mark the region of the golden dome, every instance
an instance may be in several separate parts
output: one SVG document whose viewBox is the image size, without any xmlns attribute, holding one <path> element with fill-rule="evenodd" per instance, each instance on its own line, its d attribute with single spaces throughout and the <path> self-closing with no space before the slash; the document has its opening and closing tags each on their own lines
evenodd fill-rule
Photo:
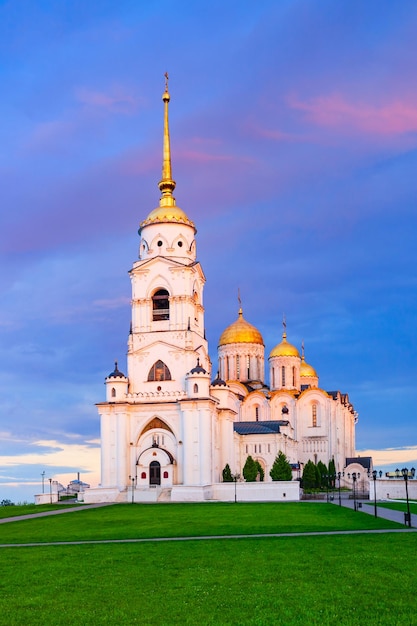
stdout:
<svg viewBox="0 0 417 626">
<path fill-rule="evenodd" d="M 186 224 L 189 225 L 195 229 L 195 225 L 187 216 L 184 211 L 175 205 L 171 206 L 159 206 L 152 211 L 144 221 L 140 224 L 141 228 L 149 224 L 158 223 L 165 223 L 169 222 Z"/>
<path fill-rule="evenodd" d="M 300 368 L 300 377 L 316 377 L 317 379 L 317 374 L 315 370 L 312 366 L 305 362 L 304 356 L 302 356 L 302 358 Z"/>
<path fill-rule="evenodd" d="M 239 310 L 239 315 L 238 319 L 224 330 L 219 341 L 219 346 L 235 343 L 252 343 L 264 345 L 263 339 L 261 333 L 252 325 L 244 319 L 241 307 Z"/>
<path fill-rule="evenodd" d="M 284 332 L 282 336 L 282 341 L 277 345 L 273 349 L 270 354 L 268 358 L 277 357 L 282 357 L 287 356 L 300 357 L 300 355 L 297 348 L 291 344 L 287 342 L 286 337 L 286 332 Z"/>
</svg>

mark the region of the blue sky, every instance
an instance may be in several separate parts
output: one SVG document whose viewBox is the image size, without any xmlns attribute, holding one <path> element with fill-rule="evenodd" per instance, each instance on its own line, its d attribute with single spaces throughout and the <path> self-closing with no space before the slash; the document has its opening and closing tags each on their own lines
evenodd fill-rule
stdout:
<svg viewBox="0 0 417 626">
<path fill-rule="evenodd" d="M 170 72 L 170 122 L 177 203 L 198 226 L 198 255 L 208 279 L 205 290 L 206 326 L 213 364 L 219 335 L 237 316 L 237 289 L 241 292 L 245 317 L 263 333 L 267 354 L 280 340 L 282 314 L 286 314 L 288 339 L 299 347 L 305 341 L 306 359 L 318 371 L 323 389 L 346 391 L 359 414 L 357 449 L 362 454 L 372 452 L 377 469 L 417 464 L 416 378 L 417 199 L 417 88 L 415 84 L 417 7 L 414 2 L 296 1 L 146 2 L 16 0 L 0 3 L 1 146 L 0 151 L 0 260 L 0 498 L 28 499 L 39 490 L 41 472 L 66 484 L 80 470 L 85 481 L 98 484 L 99 423 L 94 403 L 104 399 L 104 379 L 117 357 L 123 370 L 130 317 L 130 284 L 127 272 L 137 257 L 139 223 L 157 204 L 161 162 L 163 73 Z"/>
</svg>

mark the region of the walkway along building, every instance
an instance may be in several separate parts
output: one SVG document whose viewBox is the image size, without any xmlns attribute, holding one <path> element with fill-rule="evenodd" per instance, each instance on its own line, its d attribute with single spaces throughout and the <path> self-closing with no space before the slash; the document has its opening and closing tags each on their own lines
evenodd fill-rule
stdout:
<svg viewBox="0 0 417 626">
<path fill-rule="evenodd" d="M 218 373 L 214 378 L 205 334 L 203 295 L 205 280 L 203 269 L 197 259 L 196 230 L 194 223 L 176 203 L 173 193 L 176 185 L 172 176 L 168 114 L 170 97 L 167 85 L 164 94 L 163 162 L 159 205 L 141 222 L 139 258 L 130 271 L 132 290 L 132 319 L 128 343 L 126 376 L 117 365 L 106 379 L 106 400 L 97 404 L 101 422 L 101 486 L 85 491 L 85 501 L 151 501 L 159 499 L 178 501 L 196 501 L 208 499 L 232 499 L 232 485 L 221 483 L 223 467 L 228 463 L 232 472 L 240 474 L 249 453 L 265 470 L 265 483 L 238 485 L 238 489 L 246 489 L 243 499 L 298 499 L 298 483 L 272 483 L 269 473 L 278 451 L 283 451 L 294 466 L 299 468 L 310 459 L 327 463 L 334 458 L 336 471 L 344 470 L 346 458 L 354 456 L 356 414 L 347 394 L 337 391 L 327 392 L 320 388 L 317 371 L 305 361 L 304 353 L 287 341 L 285 322 L 281 339 L 268 357 L 270 387 L 265 384 L 265 349 L 261 333 L 245 319 L 240 307 L 237 319 L 225 329 L 220 338 L 218 349 Z"/>
</svg>

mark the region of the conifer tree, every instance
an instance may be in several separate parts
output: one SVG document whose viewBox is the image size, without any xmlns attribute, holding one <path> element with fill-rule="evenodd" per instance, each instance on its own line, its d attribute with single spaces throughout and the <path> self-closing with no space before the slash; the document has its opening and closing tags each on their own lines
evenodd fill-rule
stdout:
<svg viewBox="0 0 417 626">
<path fill-rule="evenodd" d="M 320 478 L 320 482 L 319 487 L 324 488 L 326 488 L 327 484 L 327 480 L 326 475 L 327 477 L 328 470 L 325 464 L 321 461 L 317 462 L 317 466 Z"/>
<path fill-rule="evenodd" d="M 222 472 L 223 482 L 233 482 L 233 479 L 231 471 L 229 464 L 226 464 L 226 465 Z"/>
<path fill-rule="evenodd" d="M 336 469 L 334 459 L 330 459 L 328 468 L 328 472 L 330 477 L 330 483 L 331 488 L 335 489 Z"/>
<path fill-rule="evenodd" d="M 247 483 L 248 482 L 255 482 L 258 473 L 258 469 L 256 464 L 253 458 L 249 455 L 246 460 L 245 464 L 243 468 L 243 475 Z"/>
<path fill-rule="evenodd" d="M 302 479 L 303 483 L 303 489 L 313 489 L 317 486 L 316 467 L 314 463 L 310 459 L 304 467 Z"/>
<path fill-rule="evenodd" d="M 288 461 L 286 455 L 280 450 L 270 471 L 270 475 L 273 481 L 288 481 L 292 480 L 292 470 L 291 466 Z"/>
</svg>

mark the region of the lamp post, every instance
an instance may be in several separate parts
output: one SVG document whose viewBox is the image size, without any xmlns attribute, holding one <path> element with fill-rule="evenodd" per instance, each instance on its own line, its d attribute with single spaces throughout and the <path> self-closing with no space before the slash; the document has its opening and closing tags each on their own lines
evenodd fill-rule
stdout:
<svg viewBox="0 0 417 626">
<path fill-rule="evenodd" d="M 375 470 L 374 469 L 372 473 L 374 488 L 374 516 L 377 517 L 377 510 L 376 491 L 376 487 L 377 471 Z"/>
<path fill-rule="evenodd" d="M 131 503 L 134 504 L 134 495 L 135 481 L 135 477 L 130 475 L 129 474 L 129 479 L 131 482 Z"/>
<path fill-rule="evenodd" d="M 45 470 L 41 473 L 42 483 L 42 494 L 44 494 L 44 484 L 45 474 Z"/>
<path fill-rule="evenodd" d="M 232 474 L 232 478 L 234 482 L 234 501 L 236 504 L 237 500 L 237 486 L 236 488 L 237 480 L 241 479 L 240 478 L 240 474 L 238 473 L 234 474 Z"/>
<path fill-rule="evenodd" d="M 52 504 L 52 478 L 49 478 L 50 486 L 50 504 Z"/>
<path fill-rule="evenodd" d="M 356 495 L 356 482 L 360 477 L 360 473 L 353 472 L 351 476 L 348 472 L 348 478 L 352 477 L 353 483 L 353 494 L 354 504 L 354 508 L 355 512 L 357 510 Z"/>
<path fill-rule="evenodd" d="M 401 473 L 398 467 L 395 471 L 397 478 L 401 478 L 400 477 L 402 473 L 403 479 L 404 478 L 406 490 L 406 497 L 407 511 L 404 515 L 404 521 L 405 525 L 408 525 L 411 529 L 411 516 L 409 503 L 408 488 L 408 481 L 410 473 L 413 479 L 415 475 L 415 468 L 411 468 L 410 472 L 407 468 L 402 468 Z"/>
</svg>

